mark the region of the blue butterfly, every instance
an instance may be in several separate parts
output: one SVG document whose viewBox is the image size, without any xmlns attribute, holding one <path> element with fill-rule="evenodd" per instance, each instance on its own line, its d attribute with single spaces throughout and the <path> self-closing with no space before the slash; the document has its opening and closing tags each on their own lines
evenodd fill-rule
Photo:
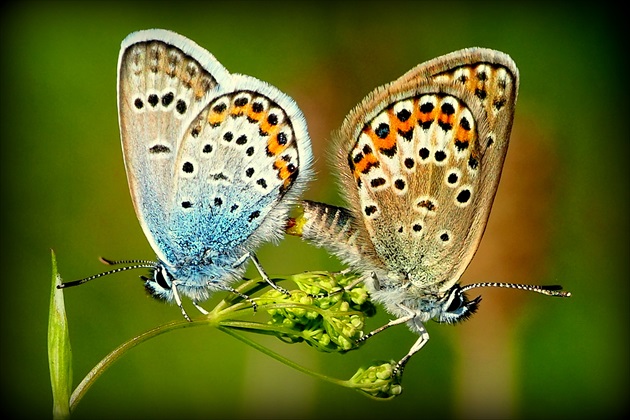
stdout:
<svg viewBox="0 0 630 420">
<path fill-rule="evenodd" d="M 133 205 L 144 232 L 157 257 L 157 261 L 146 260 L 107 262 L 136 264 L 61 286 L 72 286 L 103 275 L 134 268 L 150 268 L 153 276 L 145 278 L 145 287 L 152 296 L 179 306 L 185 318 L 189 319 L 182 305 L 181 296 L 188 296 L 202 313 L 208 313 L 197 304 L 216 291 L 227 290 L 238 293 L 229 285 L 243 275 L 248 259 L 253 262 L 264 279 L 280 290 L 267 276 L 252 251 L 263 242 L 279 240 L 282 236 L 288 212 L 311 176 L 312 150 L 304 116 L 294 101 L 275 87 L 249 76 L 229 73 L 210 53 L 185 37 L 167 30 L 154 29 L 131 33 L 122 43 L 118 64 L 118 105 L 123 154 Z"/>
</svg>

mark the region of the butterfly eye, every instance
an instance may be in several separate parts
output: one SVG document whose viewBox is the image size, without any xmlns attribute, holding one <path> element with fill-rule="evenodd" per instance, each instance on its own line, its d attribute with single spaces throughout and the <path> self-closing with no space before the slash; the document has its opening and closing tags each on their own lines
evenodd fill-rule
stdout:
<svg viewBox="0 0 630 420">
<path fill-rule="evenodd" d="M 160 268 L 155 271 L 154 279 L 157 283 L 158 285 L 164 289 L 169 290 L 171 289 L 171 283 L 168 279 L 167 281 L 168 273 L 162 268 Z"/>
<path fill-rule="evenodd" d="M 450 313 L 459 311 L 465 303 L 463 294 L 459 291 L 459 290 L 452 294 L 452 298 L 450 304 L 446 310 L 446 312 Z"/>
<path fill-rule="evenodd" d="M 443 323 L 455 323 L 463 321 L 469 318 L 477 309 L 481 298 L 480 296 L 471 301 L 469 301 L 465 294 L 458 285 L 455 285 L 445 299 L 442 312 L 437 316 L 437 321 Z"/>
</svg>

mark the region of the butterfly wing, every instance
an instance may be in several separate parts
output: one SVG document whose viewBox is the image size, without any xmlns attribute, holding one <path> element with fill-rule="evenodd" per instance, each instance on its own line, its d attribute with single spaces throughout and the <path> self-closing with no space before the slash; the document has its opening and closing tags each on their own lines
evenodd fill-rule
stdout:
<svg viewBox="0 0 630 420">
<path fill-rule="evenodd" d="M 293 100 L 272 86 L 251 77 L 231 74 L 208 52 L 183 36 L 164 30 L 150 30 L 132 33 L 123 42 L 119 59 L 118 97 L 122 144 L 128 179 L 135 210 L 146 236 L 161 261 L 184 270 L 176 273 L 181 280 L 197 275 L 196 268 L 214 264 L 216 276 L 218 270 L 241 256 L 245 249 L 280 236 L 290 204 L 304 188 L 312 158 L 306 124 L 303 115 Z"/>
<path fill-rule="evenodd" d="M 309 178 L 311 159 L 310 143 L 304 117 L 293 100 L 272 86 L 248 76 L 234 75 L 233 89 L 214 97 L 192 122 L 185 133 L 175 161 L 176 184 L 168 205 L 169 225 L 181 227 L 171 232 L 169 238 L 176 252 L 194 256 L 208 255 L 213 261 L 231 262 L 262 241 L 278 239 L 283 232 L 287 213 L 294 200 L 304 187 L 305 180 Z"/>
<path fill-rule="evenodd" d="M 178 256 L 170 252 L 169 239 L 164 236 L 164 220 L 172 193 L 176 157 L 185 131 L 192 120 L 208 102 L 211 92 L 231 77 L 226 69 L 209 53 L 191 41 L 177 34 L 163 30 L 146 30 L 130 34 L 122 43 L 118 64 L 118 96 L 119 118 L 123 153 L 129 186 L 136 214 L 147 238 L 160 260 L 172 265 Z"/>
<path fill-rule="evenodd" d="M 460 51 L 441 57 L 416 67 L 394 82 L 377 89 L 365 98 L 348 116 L 335 136 L 339 151 L 337 163 L 357 229 L 374 248 L 368 251 L 371 259 L 378 259 L 382 268 L 429 290 L 444 291 L 458 280 L 475 253 L 485 228 L 499 180 L 508 145 L 518 87 L 518 72 L 512 60 L 505 54 L 491 50 L 475 48 Z"/>
</svg>

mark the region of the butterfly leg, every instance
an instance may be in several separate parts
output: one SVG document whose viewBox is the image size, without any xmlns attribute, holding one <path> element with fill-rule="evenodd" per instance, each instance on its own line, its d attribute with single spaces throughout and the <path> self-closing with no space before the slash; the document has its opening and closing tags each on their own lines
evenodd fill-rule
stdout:
<svg viewBox="0 0 630 420">
<path fill-rule="evenodd" d="M 187 321 L 191 322 L 190 318 L 186 312 L 183 306 L 181 299 L 177 290 L 177 285 L 174 281 L 172 284 L 172 288 L 173 296 L 177 305 L 180 309 L 182 313 L 182 314 Z"/>
<path fill-rule="evenodd" d="M 420 336 L 414 344 L 409 351 L 396 365 L 393 372 L 393 375 L 401 378 L 403 373 L 404 368 L 406 364 L 413 355 L 422 349 L 429 339 L 429 335 L 423 324 L 418 321 L 414 323 Z"/>
<path fill-rule="evenodd" d="M 363 276 L 353 281 L 349 284 L 345 286 L 337 286 L 337 288 L 329 292 L 325 291 L 316 295 L 310 294 L 309 292 L 308 296 L 314 298 L 319 299 L 328 297 L 333 296 L 337 294 L 346 292 L 351 290 L 359 284 L 365 281 L 367 279 Z M 345 275 L 350 273 L 354 270 L 348 268 L 336 273 L 332 273 L 334 277 L 334 275 Z M 377 281 L 374 273 L 372 273 L 372 277 Z"/>
<path fill-rule="evenodd" d="M 199 305 L 197 301 L 192 301 L 193 305 L 204 315 L 208 315 L 209 313 L 209 312 Z"/>
<path fill-rule="evenodd" d="M 252 306 L 255 313 L 257 311 L 257 307 L 258 307 L 257 303 L 251 298 L 247 295 L 242 293 L 228 285 L 223 285 L 222 287 L 226 290 L 232 292 L 232 293 L 237 295 L 241 298 L 248 301 Z"/>
<path fill-rule="evenodd" d="M 342 290 L 350 290 L 357 286 L 359 284 L 365 281 L 367 279 L 363 276 L 353 281 L 349 284 L 341 289 Z M 339 291 L 334 291 L 330 294 L 336 293 Z"/>
<path fill-rule="evenodd" d="M 347 285 L 339 288 L 339 289 L 329 292 L 328 295 L 332 295 L 343 292 L 351 290 L 359 284 L 363 282 L 365 282 L 366 278 L 365 276 L 361 276 Z M 339 273 L 343 275 L 347 274 L 352 271 L 349 269 L 347 269 Z M 375 273 L 372 273 L 371 276 L 374 280 L 374 281 L 378 283 L 378 280 Z"/>
<path fill-rule="evenodd" d="M 412 320 L 416 315 L 412 310 L 402 305 L 398 305 L 402 308 L 408 311 L 408 315 L 401 317 L 397 319 L 391 320 L 386 324 L 374 330 L 358 339 L 357 342 L 363 342 L 375 335 L 381 332 L 390 327 L 397 325 L 406 323 Z M 400 364 L 400 362 L 396 365 Z"/>
<path fill-rule="evenodd" d="M 269 278 L 262 266 L 255 255 L 254 253 L 246 252 L 234 265 L 234 267 L 237 267 L 244 263 L 249 257 L 255 266 L 263 279 L 271 286 L 276 290 L 286 295 L 290 295 L 289 291 L 278 285 L 273 281 Z"/>
</svg>

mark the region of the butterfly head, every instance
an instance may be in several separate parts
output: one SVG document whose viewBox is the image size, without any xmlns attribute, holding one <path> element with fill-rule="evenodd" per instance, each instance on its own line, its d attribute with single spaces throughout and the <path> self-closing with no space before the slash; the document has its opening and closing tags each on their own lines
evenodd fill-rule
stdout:
<svg viewBox="0 0 630 420">
<path fill-rule="evenodd" d="M 214 290 L 231 290 L 217 279 L 224 281 L 229 278 L 233 278 L 239 271 L 225 268 L 221 265 L 211 263 L 205 264 L 173 266 L 158 260 L 150 270 L 150 276 L 141 276 L 146 292 L 156 299 L 167 302 L 174 302 L 181 307 L 181 297 L 185 296 L 196 302 L 206 301 Z"/>
<path fill-rule="evenodd" d="M 478 296 L 471 301 L 461 287 L 456 283 L 442 298 L 437 301 L 436 314 L 433 319 L 441 323 L 454 324 L 466 320 L 476 312 L 482 297 Z"/>
<path fill-rule="evenodd" d="M 572 293 L 562 290 L 562 286 L 542 286 L 508 283 L 484 282 L 467 285 L 462 287 L 456 283 L 441 299 L 437 300 L 437 306 L 436 315 L 433 317 L 437 322 L 453 324 L 467 319 L 475 313 L 481 300 L 481 296 L 478 296 L 470 301 L 465 292 L 471 289 L 482 287 L 492 287 L 509 288 L 535 292 L 549 296 L 564 297 L 569 297 Z"/>
<path fill-rule="evenodd" d="M 413 286 L 407 287 L 400 287 L 396 290 L 388 289 L 381 289 L 373 294 L 375 298 L 385 304 L 389 311 L 401 317 L 405 317 L 413 313 L 415 321 L 425 322 L 431 319 L 440 323 L 455 324 L 468 319 L 477 311 L 481 300 L 481 296 L 470 299 L 466 292 L 473 288 L 486 287 L 495 287 L 516 289 L 535 292 L 549 296 L 564 297 L 569 297 L 572 293 L 562 290 L 562 286 L 543 286 L 507 283 L 483 282 L 462 286 L 456 284 L 442 294 L 428 294 L 423 290 L 417 289 Z"/>
<path fill-rule="evenodd" d="M 457 284 L 441 293 L 427 292 L 426 287 L 418 287 L 406 282 L 405 286 L 386 287 L 381 286 L 371 293 L 373 298 L 384 305 L 389 312 L 403 319 L 411 316 L 413 320 L 412 325 L 418 322 L 422 323 L 431 320 L 441 323 L 454 324 L 466 320 L 477 311 L 482 296 L 470 300 L 462 287 Z"/>
<path fill-rule="evenodd" d="M 174 278 L 163 263 L 159 263 L 151 269 L 150 277 L 140 276 L 144 283 L 145 290 L 153 297 L 160 300 L 169 302 L 173 300 L 173 284 Z"/>
</svg>

